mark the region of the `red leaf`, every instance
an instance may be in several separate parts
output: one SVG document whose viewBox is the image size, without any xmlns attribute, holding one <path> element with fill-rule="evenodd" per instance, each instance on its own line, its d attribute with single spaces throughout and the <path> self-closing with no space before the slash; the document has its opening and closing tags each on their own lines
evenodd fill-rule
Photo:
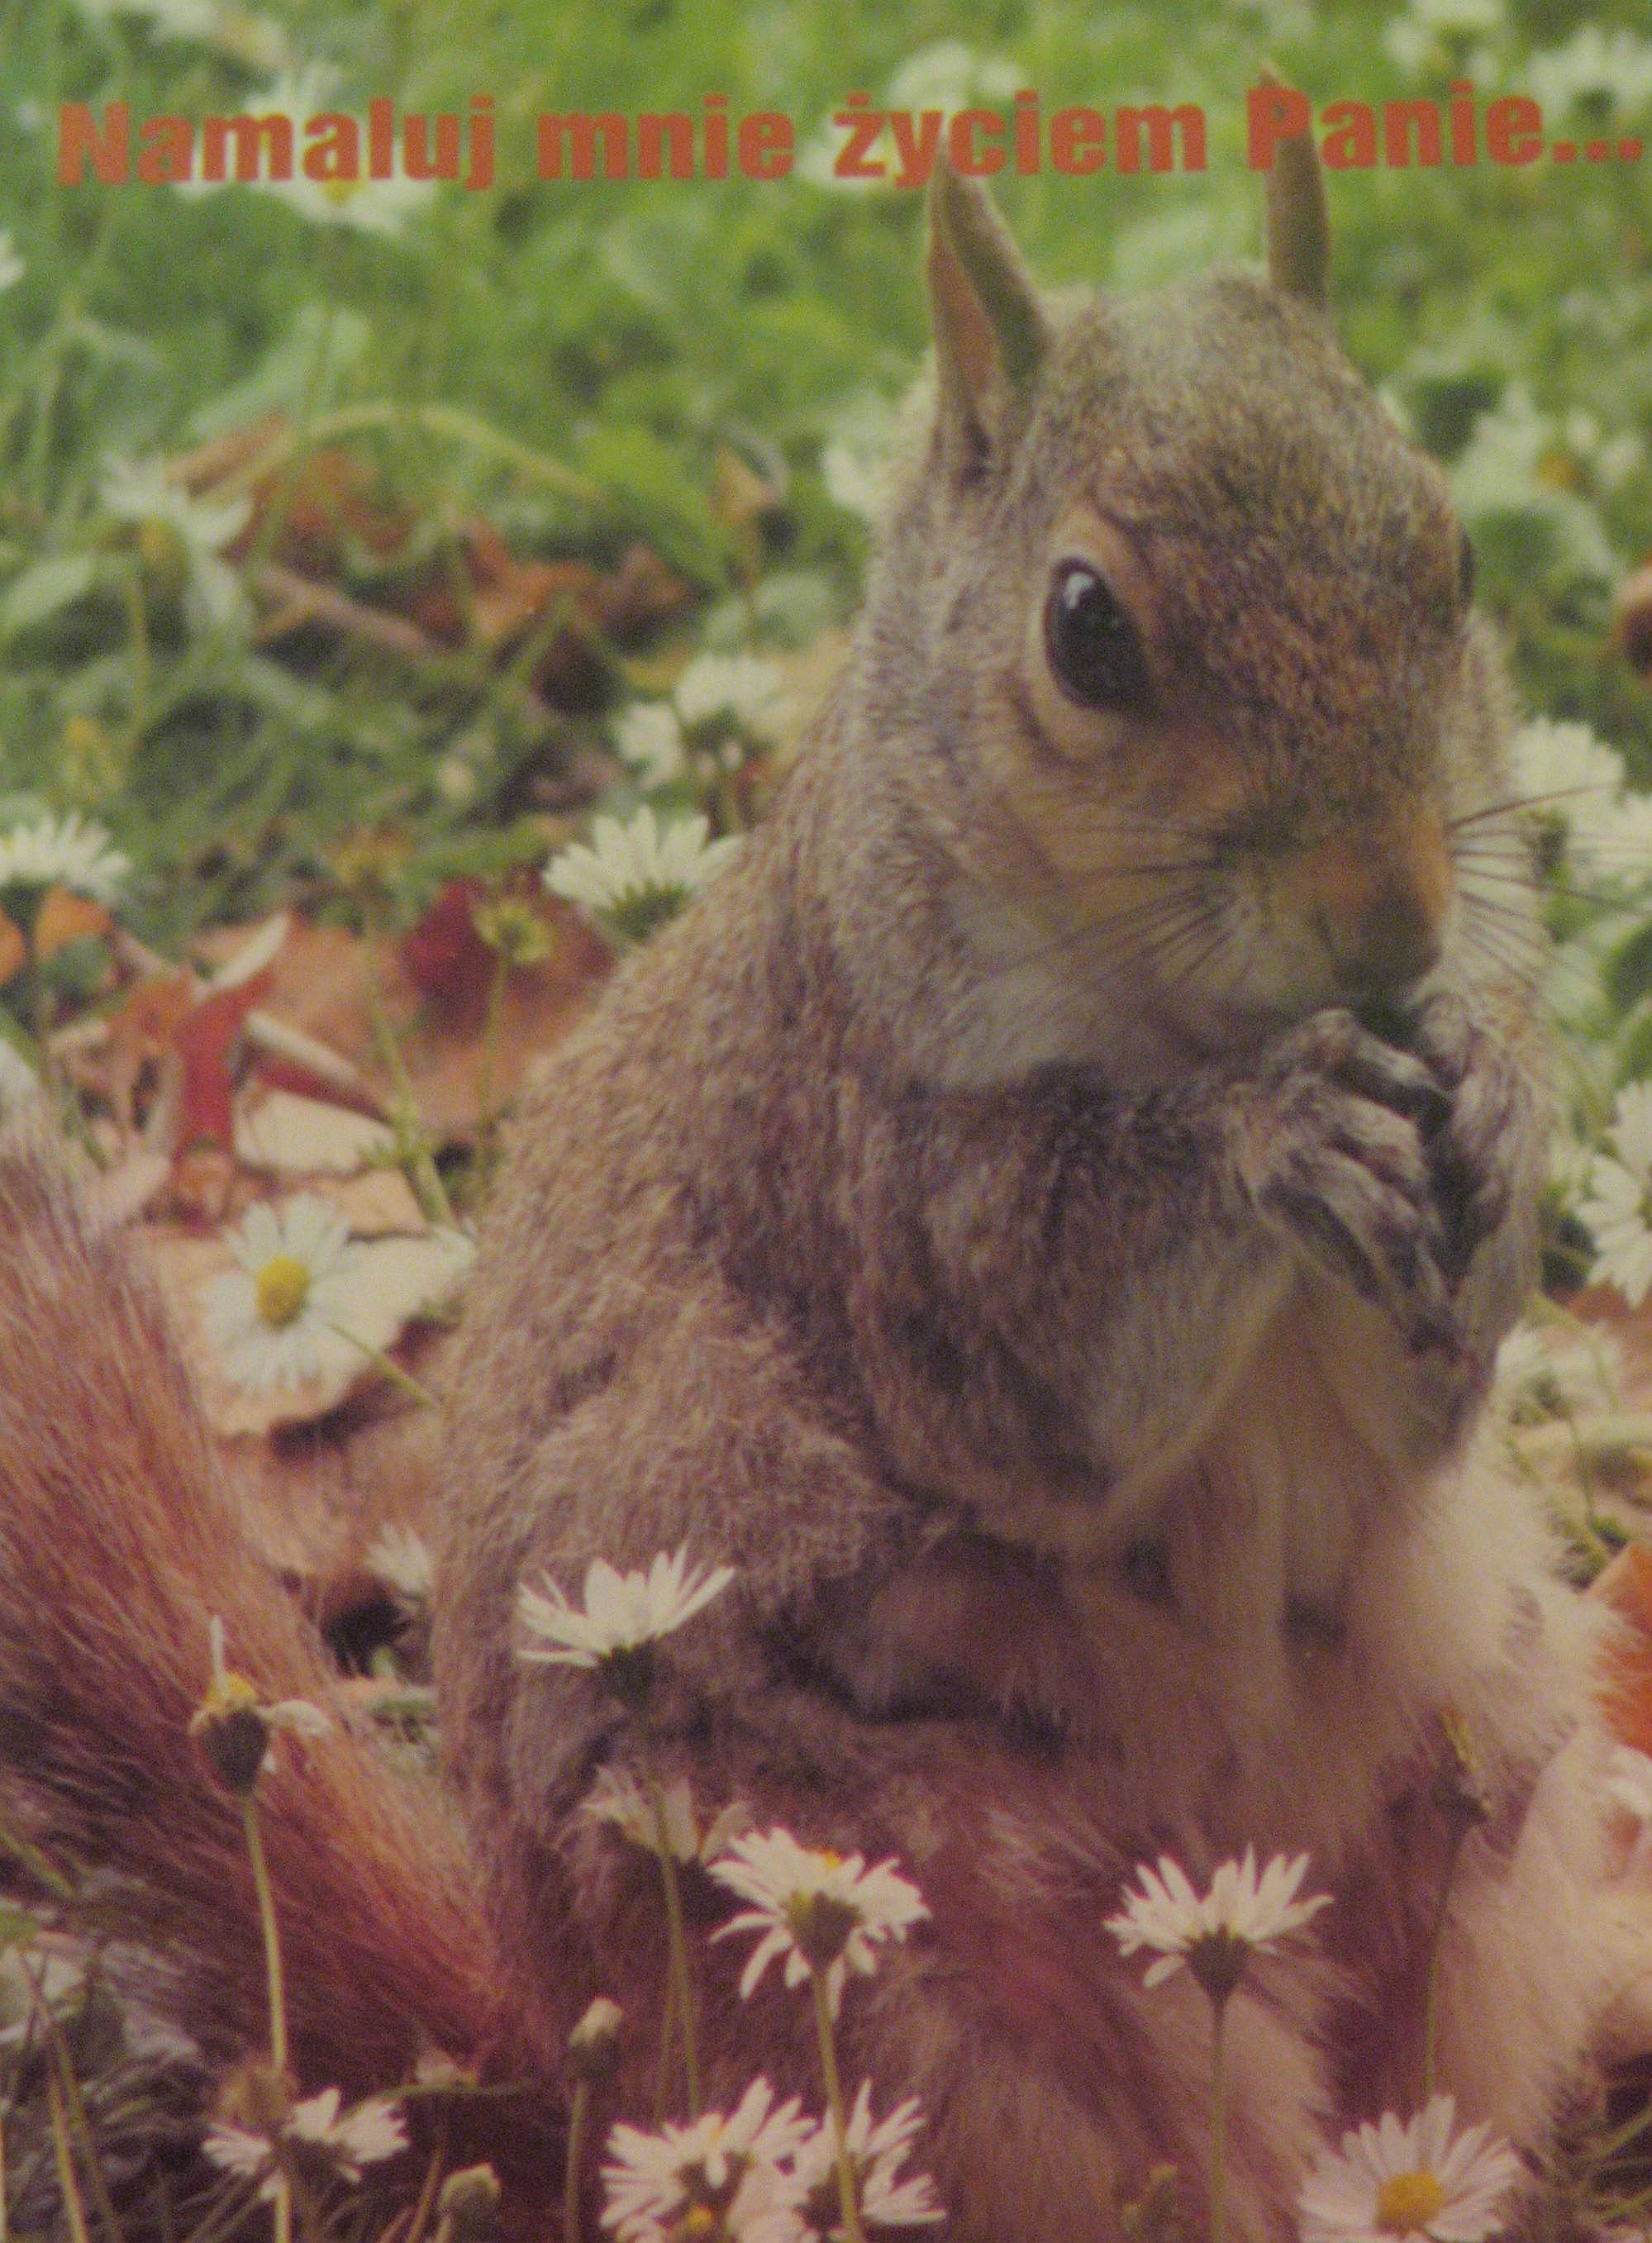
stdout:
<svg viewBox="0 0 1652 2243">
<path fill-rule="evenodd" d="M 482 882 L 471 879 L 449 880 L 415 927 L 403 938 L 400 948 L 401 960 L 410 978 L 424 994 L 452 1011 L 469 1011 L 482 1005 L 494 973 L 495 954 L 476 930 L 475 912 L 488 892 Z"/>
<path fill-rule="evenodd" d="M 270 985 L 272 974 L 268 969 L 237 987 L 210 993 L 193 1007 L 173 1037 L 173 1047 L 182 1062 L 183 1078 L 179 1115 L 179 1146 L 181 1152 L 206 1142 L 228 1148 L 233 1143 L 233 1055 L 246 1015 L 260 1003 Z"/>
</svg>

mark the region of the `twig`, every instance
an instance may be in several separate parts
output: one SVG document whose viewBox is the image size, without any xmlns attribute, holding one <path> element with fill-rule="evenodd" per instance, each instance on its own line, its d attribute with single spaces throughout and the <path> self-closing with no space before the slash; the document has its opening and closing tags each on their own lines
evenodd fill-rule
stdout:
<svg viewBox="0 0 1652 2243">
<path fill-rule="evenodd" d="M 274 615 L 265 619 L 253 636 L 261 644 L 312 622 L 323 622 L 337 630 L 421 664 L 448 659 L 449 651 L 409 620 L 367 605 L 330 586 L 322 584 L 280 564 L 266 562 L 249 572 L 253 589 L 282 603 Z"/>
</svg>

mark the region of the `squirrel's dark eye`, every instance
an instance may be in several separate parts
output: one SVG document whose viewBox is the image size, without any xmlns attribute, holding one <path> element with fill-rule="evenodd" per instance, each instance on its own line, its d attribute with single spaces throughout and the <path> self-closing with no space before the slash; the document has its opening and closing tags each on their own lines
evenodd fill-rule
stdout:
<svg viewBox="0 0 1652 2243">
<path fill-rule="evenodd" d="M 1047 656 L 1057 682 L 1073 699 L 1088 708 L 1141 714 L 1151 704 L 1152 688 L 1140 638 L 1132 622 L 1102 577 L 1087 562 L 1067 560 L 1056 569 L 1046 604 L 1044 624 Z"/>
<path fill-rule="evenodd" d="M 1476 568 L 1474 549 L 1467 530 L 1460 532 L 1458 561 L 1458 585 L 1460 607 L 1466 611 L 1472 604 L 1475 589 Z"/>
</svg>

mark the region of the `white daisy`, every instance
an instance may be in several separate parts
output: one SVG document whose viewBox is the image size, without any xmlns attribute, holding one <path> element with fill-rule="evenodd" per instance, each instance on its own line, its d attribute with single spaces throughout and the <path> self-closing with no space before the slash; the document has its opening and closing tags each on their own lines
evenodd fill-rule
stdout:
<svg viewBox="0 0 1652 2243">
<path fill-rule="evenodd" d="M 45 887 L 61 886 L 108 906 L 113 904 L 131 869 L 130 859 L 110 846 L 111 836 L 104 827 L 71 812 L 59 820 L 48 816 L 0 834 L 0 890 L 13 885 Z"/>
<path fill-rule="evenodd" d="M 434 1566 L 428 1546 L 415 1531 L 394 1521 L 382 1526 L 364 1553 L 364 1567 L 403 1601 L 415 1606 L 428 1604 L 434 1584 Z"/>
<path fill-rule="evenodd" d="M 1452 463 L 1449 472 L 1459 510 L 1471 528 L 1529 523 L 1572 575 L 1610 584 L 1621 572 L 1596 509 L 1585 497 L 1554 481 L 1547 464 L 1562 446 L 1559 430 L 1538 408 L 1527 388 L 1512 381 L 1495 407 L 1479 416 L 1468 441 Z"/>
<path fill-rule="evenodd" d="M 1186 1963 L 1213 2000 L 1224 1999 L 1242 1976 L 1250 1957 L 1304 1927 L 1331 1897 L 1295 1898 L 1308 1866 L 1308 1856 L 1271 1858 L 1258 1878 L 1253 1849 L 1248 1846 L 1241 1861 L 1224 1862 L 1215 1872 L 1209 1892 L 1201 1899 L 1177 1862 L 1162 1856 L 1156 1871 L 1143 1864 L 1139 1869 L 1140 1890 L 1125 1889 L 1122 1911 L 1105 1921 L 1125 1956 L 1147 1948 L 1157 1957 L 1146 1971 L 1143 1984 L 1155 1986 Z"/>
<path fill-rule="evenodd" d="M 27 269 L 24 260 L 17 253 L 10 229 L 0 229 L 0 293 L 9 290 L 23 278 Z"/>
<path fill-rule="evenodd" d="M 1652 872 L 1652 798 L 1627 784 L 1623 758 L 1582 724 L 1534 718 L 1520 729 L 1511 744 L 1514 776 L 1539 830 L 1573 874 L 1598 883 L 1613 879 L 1642 880 Z"/>
<path fill-rule="evenodd" d="M 1583 724 L 1537 717 L 1521 726 L 1511 743 L 1511 757 L 1516 785 L 1542 832 L 1564 849 L 1568 866 L 1579 875 L 1595 876 L 1601 868 L 1596 859 L 1613 838 L 1613 813 L 1624 788 L 1625 767 L 1622 757 Z"/>
<path fill-rule="evenodd" d="M 732 1567 L 690 1568 L 685 1544 L 672 1553 L 657 1553 L 647 1572 L 633 1571 L 622 1575 L 603 1559 L 594 1560 L 585 1573 L 583 1611 L 546 1575 L 544 1595 L 524 1585 L 518 1591 L 518 1616 L 531 1640 L 518 1654 L 533 1662 L 568 1664 L 594 1669 L 646 1649 L 703 1609 L 735 1579 Z"/>
<path fill-rule="evenodd" d="M 312 116 L 343 111 L 334 74 L 321 66 L 310 64 L 282 73 L 262 91 L 247 98 L 243 107 L 252 114 L 284 116 L 294 121 L 293 177 L 284 179 L 262 178 L 253 182 L 196 178 L 179 183 L 179 192 L 187 194 L 216 192 L 232 185 L 278 199 L 311 223 L 394 237 L 401 233 L 409 218 L 428 205 L 436 192 L 435 181 L 411 179 L 398 168 L 389 178 L 320 181 L 302 174 L 303 126 Z M 367 145 L 367 122 L 358 116 L 355 120 L 359 151 Z"/>
<path fill-rule="evenodd" d="M 725 1850 L 731 1839 L 749 1829 L 751 1815 L 745 1804 L 738 1802 L 725 1809 L 701 1831 L 691 1787 L 685 1780 L 676 1779 L 662 1786 L 666 1844 L 673 1857 L 680 1862 L 711 1862 Z M 657 1848 L 656 1813 L 643 1787 L 629 1771 L 604 1767 L 599 1773 L 579 1810 L 590 1818 L 615 1826 L 630 1843 L 652 1852 Z"/>
<path fill-rule="evenodd" d="M 1619 1093 L 1613 1122 L 1607 1133 L 1615 1152 L 1596 1155 L 1591 1167 L 1588 1194 L 1578 1212 L 1595 1239 L 1598 1250 L 1595 1275 L 1616 1287 L 1631 1307 L 1638 1307 L 1652 1288 L 1652 1084 L 1631 1084 Z"/>
<path fill-rule="evenodd" d="M 639 942 L 675 913 L 718 873 L 739 846 L 738 836 L 710 841 L 708 819 L 700 814 L 660 825 L 651 807 L 644 805 L 625 825 L 609 815 L 594 820 L 591 844 L 571 844 L 550 863 L 542 877 L 551 892 L 588 911 L 620 941 Z"/>
<path fill-rule="evenodd" d="M 341 2093 L 334 2086 L 293 2106 L 286 2127 L 293 2141 L 326 2152 L 342 2179 L 353 2184 L 360 2179 L 361 2167 L 399 2155 L 408 2145 L 404 2119 L 391 2098 L 381 2096 L 369 2098 L 341 2115 Z"/>
<path fill-rule="evenodd" d="M 1428 2243 L 1478 2243 L 1504 2226 L 1507 2203 L 1524 2172 L 1515 2153 L 1485 2125 L 1454 2136 L 1455 2108 L 1453 2097 L 1435 2096 L 1420 2114 L 1404 2125 L 1392 2113 L 1343 2135 L 1339 2152 L 1326 2152 L 1303 2187 L 1300 2201 L 1302 2243 L 1391 2243 L 1411 2235 L 1428 2238 Z"/>
<path fill-rule="evenodd" d="M 312 223 L 393 238 L 400 235 L 412 219 L 429 204 L 437 191 L 435 180 L 416 180 L 399 172 L 386 180 L 361 177 L 354 180 L 317 181 L 296 173 L 291 179 L 265 182 L 265 189 Z M 366 140 L 366 125 L 358 118 L 358 134 L 363 145 Z"/>
<path fill-rule="evenodd" d="M 75 0 L 80 14 L 94 21 L 106 21 L 116 14 L 142 20 L 158 35 L 189 39 L 208 39 L 213 30 L 218 12 L 215 0 Z"/>
<path fill-rule="evenodd" d="M 862 1856 L 806 1849 L 784 1829 L 752 1833 L 732 1839 L 724 1856 L 710 1864 L 710 1875 L 752 1905 L 714 1934 L 716 1939 L 753 1930 L 762 1934 L 740 1980 L 741 1995 L 749 1997 L 771 1961 L 784 1957 L 786 1984 L 792 1987 L 818 1977 L 823 1981 L 830 2011 L 836 2015 L 847 1971 L 868 1975 L 876 1968 L 875 1945 L 885 1940 L 904 1941 L 908 1930 L 930 1914 L 916 1886 L 898 1874 L 893 1858 L 868 1869 Z"/>
<path fill-rule="evenodd" d="M 1563 46 L 1530 56 L 1522 69 L 1527 90 L 1548 117 L 1557 117 L 1585 103 L 1595 104 L 1619 117 L 1631 116 L 1652 104 L 1652 43 L 1622 26 L 1608 31 L 1594 24 L 1584 25 Z"/>
<path fill-rule="evenodd" d="M 913 2141 L 925 2124 L 920 2099 L 910 2097 L 874 2126 L 872 2119 L 870 2081 L 860 2085 L 844 2135 L 853 2172 L 863 2222 L 870 2229 L 934 2224 L 946 2218 L 933 2180 L 924 2174 L 897 2178 Z M 797 2152 L 793 2170 L 806 2190 L 806 2213 L 817 2232 L 833 2243 L 842 2235 L 833 2139 L 830 2123 L 822 2123 Z"/>
<path fill-rule="evenodd" d="M 245 529 L 252 503 L 246 497 L 219 501 L 194 496 L 170 474 L 160 460 L 134 461 L 111 457 L 98 488 L 99 504 L 112 519 L 137 527 L 140 552 L 162 562 L 174 562 L 181 569 L 186 616 L 196 629 L 219 627 L 239 619 L 246 611 L 245 593 L 237 572 L 221 559 L 222 550 Z"/>
<path fill-rule="evenodd" d="M 736 2236 L 745 2233 L 757 2219 L 798 2200 L 801 2186 L 786 2166 L 813 2132 L 813 2121 L 802 2116 L 798 2098 L 774 2109 L 772 2090 L 765 2078 L 753 2080 L 732 2114 L 709 2112 L 690 2125 L 668 2124 L 651 2134 L 623 2123 L 612 2129 L 602 2175 L 606 2202 L 600 2224 L 617 2232 L 623 2243 L 650 2243 L 684 2213 L 698 2210 L 711 2213 Z"/>
<path fill-rule="evenodd" d="M 621 759 L 650 787 L 664 786 L 682 776 L 687 767 L 683 731 L 676 712 L 669 702 L 633 702 L 620 715 L 615 726 L 615 744 Z"/>
<path fill-rule="evenodd" d="M 211 2125 L 201 2145 L 204 2154 L 212 2164 L 247 2182 L 259 2181 L 260 2200 L 272 2200 L 276 2193 L 275 2147 L 270 2139 L 261 2132 L 227 2122 L 219 2121 Z"/>
<path fill-rule="evenodd" d="M 322 2159 L 334 2175 L 352 2186 L 360 2181 L 362 2166 L 399 2155 L 408 2145 L 403 2119 L 388 2098 L 373 2098 L 341 2115 L 341 2091 L 333 2086 L 293 2105 L 283 2123 L 280 2134 L 298 2151 Z M 222 2169 L 260 2182 L 260 2199 L 273 2200 L 279 2187 L 276 2142 L 263 2132 L 219 2121 L 210 2127 L 202 2145 L 206 2156 Z"/>
<path fill-rule="evenodd" d="M 300 1385 L 359 1364 L 361 1352 L 334 1328 L 347 1303 L 347 1283 L 359 1252 L 335 1211 L 316 1196 L 305 1193 L 276 1206 L 264 1201 L 254 1204 L 225 1241 L 240 1267 L 212 1281 L 203 1290 L 201 1305 L 206 1332 L 232 1383 L 249 1391 Z"/>
<path fill-rule="evenodd" d="M 1402 68 L 1415 70 L 1440 57 L 1442 40 L 1454 44 L 1478 37 L 1496 34 L 1501 21 L 1500 0 L 1413 0 L 1408 11 L 1396 17 L 1383 32 L 1383 44 Z"/>
<path fill-rule="evenodd" d="M 783 677 L 779 665 L 770 659 L 747 653 L 727 656 L 705 651 L 692 659 L 678 677 L 674 690 L 676 710 L 684 725 L 694 727 L 720 717 L 731 718 L 751 731 L 773 736 L 784 706 Z"/>
<path fill-rule="evenodd" d="M 820 456 L 821 478 L 828 495 L 835 503 L 875 526 L 880 522 L 887 479 L 887 462 L 881 458 L 856 449 L 846 438 L 833 437 L 823 446 Z"/>
<path fill-rule="evenodd" d="M 857 514 L 875 529 L 880 525 L 890 498 L 891 467 L 899 451 L 902 416 L 888 400 L 873 390 L 861 390 L 848 396 L 834 412 L 820 454 L 820 474 L 827 493 L 836 503 Z"/>
<path fill-rule="evenodd" d="M 1603 1330 L 1560 1330 L 1548 1324 L 1520 1326 L 1502 1341 L 1496 1357 L 1494 1394 L 1501 1411 L 1514 1425 L 1531 1424 L 1554 1418 L 1571 1419 L 1584 1414 L 1615 1409 L 1619 1404 L 1622 1352 L 1614 1335 Z"/>
</svg>

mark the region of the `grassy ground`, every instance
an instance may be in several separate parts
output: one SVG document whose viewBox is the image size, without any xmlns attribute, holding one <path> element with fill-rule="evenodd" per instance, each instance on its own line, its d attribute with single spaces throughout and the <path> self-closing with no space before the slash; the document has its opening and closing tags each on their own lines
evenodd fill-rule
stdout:
<svg viewBox="0 0 1652 2243">
<path fill-rule="evenodd" d="M 822 458 L 874 446 L 922 351 L 918 195 L 819 184 L 810 173 L 846 91 L 915 107 L 1039 90 L 1046 106 L 1154 97 L 1205 104 L 1212 142 L 1203 177 L 1015 178 L 1002 199 L 1044 275 L 1135 285 L 1258 250 L 1259 192 L 1242 158 L 1243 91 L 1264 54 L 1319 100 L 1437 92 L 1466 67 L 1488 93 L 1573 82 L 1579 130 L 1646 114 L 1652 58 L 1633 0 L 1588 11 L 1616 98 L 1591 93 L 1579 10 L 1566 0 L 1419 0 L 1413 13 L 1377 4 L 1074 7 L 798 0 L 729 10 L 707 0 L 571 0 L 553 12 L 442 0 L 338 7 L 149 0 L 125 13 L 68 0 L 9 0 L 0 13 L 0 217 L 26 270 L 0 300 L 0 786 L 96 812 L 150 875 L 136 906 L 155 936 L 334 879 L 340 845 L 367 829 L 394 833 L 408 914 L 455 858 L 481 850 L 646 670 L 647 643 L 608 656 L 577 709 L 523 707 L 471 636 L 426 664 L 355 643 L 193 627 L 156 556 L 99 502 L 110 456 L 175 455 L 278 408 L 308 447 L 344 424 L 377 501 L 407 509 L 414 531 L 393 556 L 346 542 L 332 569 L 347 592 L 390 597 L 482 511 L 521 556 L 614 559 L 641 535 L 697 592 L 676 631 L 724 643 L 807 638 L 853 605 L 865 529 L 822 478 Z M 1652 775 L 1646 697 L 1601 645 L 1612 582 L 1646 544 L 1652 487 L 1642 438 L 1652 405 L 1651 164 L 1345 172 L 1334 183 L 1338 313 L 1353 351 L 1445 458 L 1466 461 L 1486 603 L 1507 623 L 1534 704 L 1593 720 Z M 320 221 L 268 193 L 51 185 L 60 98 L 199 114 L 269 98 L 284 65 L 326 67 L 344 107 L 381 94 L 417 109 L 497 98 L 502 175 L 487 194 L 445 188 L 393 234 Z M 792 117 L 806 159 L 786 182 L 542 184 L 531 177 L 532 118 L 540 109 L 698 106 L 707 90 Z M 730 457 L 760 477 L 771 499 L 752 522 L 728 497 Z M 460 434 L 415 417 L 426 408 L 459 408 L 482 425 Z"/>
</svg>

